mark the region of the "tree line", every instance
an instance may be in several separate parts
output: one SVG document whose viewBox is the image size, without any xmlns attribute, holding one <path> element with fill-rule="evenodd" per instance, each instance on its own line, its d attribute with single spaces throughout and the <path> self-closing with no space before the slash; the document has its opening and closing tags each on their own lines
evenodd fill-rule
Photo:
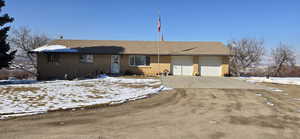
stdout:
<svg viewBox="0 0 300 139">
<path fill-rule="evenodd" d="M 267 51 L 264 45 L 264 41 L 262 40 L 247 38 L 243 38 L 239 40 L 234 40 L 229 42 L 228 46 L 231 51 L 232 55 L 230 59 L 230 73 L 234 76 L 238 76 L 250 74 L 255 74 L 253 73 L 249 73 L 249 69 L 255 69 L 251 71 L 256 73 L 257 69 L 261 64 L 263 57 L 267 55 Z M 283 43 L 279 43 L 277 47 L 271 49 L 270 55 L 268 59 L 266 67 L 264 66 L 265 72 L 259 74 L 257 72 L 256 75 L 262 76 L 287 76 L 286 70 L 295 69 L 296 59 L 296 54 L 294 50 L 288 45 Z"/>
</svg>

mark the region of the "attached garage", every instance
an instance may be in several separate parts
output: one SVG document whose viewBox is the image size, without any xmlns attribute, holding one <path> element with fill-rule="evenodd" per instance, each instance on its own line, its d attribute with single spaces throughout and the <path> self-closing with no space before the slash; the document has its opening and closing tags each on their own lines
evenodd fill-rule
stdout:
<svg viewBox="0 0 300 139">
<path fill-rule="evenodd" d="M 173 75 L 185 75 L 192 76 L 193 74 L 193 57 L 191 56 L 172 56 L 172 67 Z"/>
<path fill-rule="evenodd" d="M 222 67 L 221 69 L 222 61 L 222 57 L 218 56 L 200 56 L 199 59 L 199 64 L 200 76 L 223 76 L 221 75 Z"/>
</svg>

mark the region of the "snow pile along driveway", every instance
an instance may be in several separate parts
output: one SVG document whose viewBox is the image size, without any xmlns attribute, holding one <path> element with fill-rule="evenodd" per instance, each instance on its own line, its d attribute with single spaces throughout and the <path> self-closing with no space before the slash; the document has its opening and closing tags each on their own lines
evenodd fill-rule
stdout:
<svg viewBox="0 0 300 139">
<path fill-rule="evenodd" d="M 259 82 L 272 83 L 285 84 L 300 85 L 300 78 L 285 78 L 281 77 L 283 78 L 277 77 L 271 77 L 268 79 L 265 77 L 241 77 L 238 79 L 246 80 L 246 81 L 254 83 Z"/>
<path fill-rule="evenodd" d="M 127 102 L 125 101 L 144 98 L 151 94 L 155 94 L 168 89 L 161 85 L 160 80 L 156 79 L 138 79 L 118 78 L 102 76 L 101 78 L 97 79 L 93 79 L 74 81 L 67 81 L 63 80 L 57 81 L 40 82 L 32 84 L 12 85 L 4 85 L 0 86 L 0 120 L 12 116 L 18 116 L 36 114 L 40 113 L 44 113 L 50 110 L 66 109 L 71 108 L 75 108 L 93 105 L 98 104 L 113 104 Z"/>
</svg>

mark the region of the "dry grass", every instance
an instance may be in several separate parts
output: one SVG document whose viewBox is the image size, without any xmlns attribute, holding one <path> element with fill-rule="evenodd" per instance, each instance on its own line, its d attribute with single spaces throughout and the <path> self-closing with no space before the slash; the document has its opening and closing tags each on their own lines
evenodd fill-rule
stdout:
<svg viewBox="0 0 300 139">
<path fill-rule="evenodd" d="M 121 76 L 121 78 L 125 78 L 138 79 L 159 79 L 159 76 L 153 76 L 139 75 L 123 75 L 125 76 Z"/>
<path fill-rule="evenodd" d="M 0 80 L 6 80 L 10 77 L 14 77 L 18 79 L 26 79 L 35 77 L 36 76 L 28 72 L 20 70 L 9 70 L 3 69 L 1 70 L 0 71 Z"/>
<path fill-rule="evenodd" d="M 92 93 L 95 94 L 105 94 L 107 92 L 100 90 L 94 89 L 89 91 Z"/>
<path fill-rule="evenodd" d="M 80 84 L 76 85 L 76 86 L 89 88 L 94 87 L 95 87 L 95 85 L 90 83 L 84 83 Z"/>
<path fill-rule="evenodd" d="M 159 85 L 153 85 L 139 84 L 124 83 L 119 83 L 119 87 L 120 86 L 128 88 L 143 88 L 147 87 L 158 88 L 161 86 Z"/>
<path fill-rule="evenodd" d="M 8 94 L 12 92 L 18 92 L 29 91 L 34 93 L 38 91 L 39 89 L 40 91 L 40 88 L 34 87 L 5 87 L 7 88 L 3 88 L 0 90 L 0 94 Z"/>
<path fill-rule="evenodd" d="M 97 99 L 103 98 L 103 96 L 94 96 L 89 95 L 86 97 L 90 98 Z"/>
<path fill-rule="evenodd" d="M 123 83 L 119 83 L 119 86 L 130 88 L 140 88 L 149 87 L 147 85 L 141 84 L 137 84 Z"/>
<path fill-rule="evenodd" d="M 37 92 L 35 91 L 40 90 L 40 88 L 34 87 L 14 87 L 12 91 L 20 92 L 22 91 L 26 91 Z"/>
<path fill-rule="evenodd" d="M 72 99 L 71 101 L 75 103 L 82 102 L 84 101 L 80 100 L 76 100 Z"/>
</svg>

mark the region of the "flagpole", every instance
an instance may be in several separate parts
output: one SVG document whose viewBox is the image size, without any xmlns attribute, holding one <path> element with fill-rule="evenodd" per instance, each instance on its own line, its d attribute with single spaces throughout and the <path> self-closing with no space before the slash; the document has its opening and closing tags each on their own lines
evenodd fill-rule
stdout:
<svg viewBox="0 0 300 139">
<path fill-rule="evenodd" d="M 160 47 L 159 49 L 160 45 L 159 47 L 160 43 L 159 45 L 160 38 L 161 24 L 160 14 L 160 10 L 158 10 L 158 19 L 159 17 L 158 22 L 159 26 L 158 24 L 159 27 L 157 35 L 158 39 L 157 37 L 157 55 L 158 61 L 157 59 L 158 65 L 158 73 L 160 77 Z"/>
<path fill-rule="evenodd" d="M 159 71 L 158 69 L 159 73 L 160 76 L 160 32 L 158 32 L 158 40 L 157 44 L 158 48 L 158 67 Z"/>
</svg>

